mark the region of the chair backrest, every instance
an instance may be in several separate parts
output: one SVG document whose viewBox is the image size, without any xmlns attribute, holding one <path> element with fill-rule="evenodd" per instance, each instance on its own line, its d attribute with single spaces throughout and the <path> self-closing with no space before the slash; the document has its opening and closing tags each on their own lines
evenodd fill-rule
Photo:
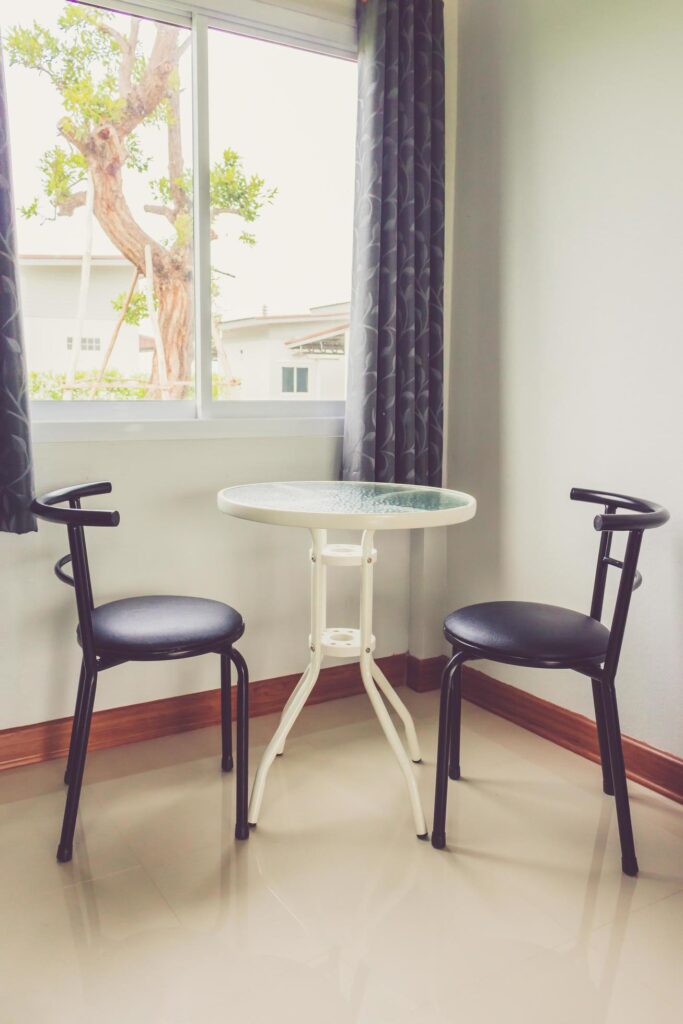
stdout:
<svg viewBox="0 0 683 1024">
<path fill-rule="evenodd" d="M 36 516 L 49 522 L 67 525 L 70 553 L 59 559 L 54 568 L 55 573 L 62 582 L 74 587 L 76 599 L 82 649 L 86 667 L 94 669 L 96 661 L 92 627 L 93 596 L 84 531 L 85 526 L 112 527 L 118 526 L 120 519 L 118 511 L 81 509 L 81 499 L 89 496 L 110 493 L 112 489 L 111 483 L 103 481 L 89 484 L 77 485 L 52 491 L 35 498 L 30 508 Z M 70 561 L 74 576 L 70 576 L 63 569 Z M 60 507 L 68 502 L 69 508 Z"/>
<path fill-rule="evenodd" d="M 590 614 L 599 621 L 602 615 L 607 575 L 610 566 L 621 569 L 621 574 L 610 631 L 610 639 L 604 667 L 605 676 L 613 678 L 616 673 L 632 592 L 642 584 L 642 578 L 637 568 L 643 532 L 665 524 L 670 517 L 666 509 L 653 502 L 621 494 L 573 488 L 570 493 L 570 499 L 604 505 L 604 512 L 594 517 L 594 529 L 601 533 Z M 615 532 L 628 533 L 623 561 L 610 557 L 612 538 Z"/>
</svg>

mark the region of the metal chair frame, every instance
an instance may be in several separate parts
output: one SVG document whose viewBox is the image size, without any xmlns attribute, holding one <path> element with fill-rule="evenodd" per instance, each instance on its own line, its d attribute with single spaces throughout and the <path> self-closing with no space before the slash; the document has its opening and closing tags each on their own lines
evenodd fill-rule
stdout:
<svg viewBox="0 0 683 1024">
<path fill-rule="evenodd" d="M 188 658 L 210 653 L 220 654 L 221 663 L 221 714 L 222 770 L 229 773 L 233 767 L 231 703 L 231 663 L 235 666 L 237 674 L 237 786 L 235 835 L 239 839 L 247 839 L 249 835 L 247 820 L 248 788 L 248 670 L 244 658 L 232 645 L 244 633 L 244 628 L 228 643 L 217 646 L 209 644 L 146 652 L 126 648 L 115 656 L 97 650 L 93 632 L 92 616 L 94 601 L 84 531 L 84 527 L 117 527 L 120 520 L 119 512 L 81 508 L 81 499 L 112 492 L 112 483 L 102 481 L 55 490 L 36 498 L 31 507 L 35 515 L 50 522 L 66 525 L 70 552 L 55 563 L 54 571 L 58 579 L 74 588 L 78 614 L 78 636 L 83 654 L 66 769 L 64 778 L 68 791 L 57 858 L 61 862 L 71 861 L 74 835 L 99 672 L 131 661 L 164 661 Z M 73 576 L 63 570 L 70 562 Z M 69 508 L 59 507 L 68 502 Z"/>
<path fill-rule="evenodd" d="M 670 519 L 668 511 L 656 503 L 616 493 L 573 488 L 570 493 L 570 499 L 604 505 L 604 512 L 594 518 L 594 527 L 600 537 L 590 616 L 600 622 L 602 616 L 608 568 L 612 566 L 622 570 L 604 658 L 588 662 L 562 663 L 548 659 L 500 656 L 490 650 L 470 646 L 459 641 L 452 644 L 452 655 L 443 672 L 441 685 L 435 802 L 432 844 L 437 849 L 444 848 L 446 840 L 445 827 L 448 779 L 458 780 L 460 772 L 461 672 L 464 663 L 482 659 L 535 668 L 569 668 L 591 678 L 603 780 L 603 791 L 615 798 L 624 874 L 634 876 L 638 872 L 628 794 L 616 694 L 615 682 L 632 592 L 642 584 L 642 578 L 637 567 L 643 532 L 662 525 Z M 610 557 L 612 539 L 615 532 L 628 533 L 623 561 Z M 452 639 L 444 627 L 446 639 Z M 621 514 L 618 509 L 629 510 Z"/>
</svg>

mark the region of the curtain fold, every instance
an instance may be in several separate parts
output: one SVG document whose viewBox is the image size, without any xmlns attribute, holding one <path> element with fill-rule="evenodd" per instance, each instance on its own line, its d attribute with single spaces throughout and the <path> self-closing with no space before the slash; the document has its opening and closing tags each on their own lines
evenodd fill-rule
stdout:
<svg viewBox="0 0 683 1024">
<path fill-rule="evenodd" d="M 36 530 L 35 518 L 29 510 L 33 494 L 33 475 L 26 372 L 19 295 L 19 279 L 16 248 L 16 236 L 11 174 L 10 144 L 1 38 L 0 41 L 0 531 L 20 534 Z"/>
<path fill-rule="evenodd" d="M 342 474 L 344 479 L 441 485 L 443 426 L 443 284 L 444 262 L 444 98 L 445 90 L 443 0 L 369 0 L 358 3 L 359 81 L 350 344 Z"/>
</svg>

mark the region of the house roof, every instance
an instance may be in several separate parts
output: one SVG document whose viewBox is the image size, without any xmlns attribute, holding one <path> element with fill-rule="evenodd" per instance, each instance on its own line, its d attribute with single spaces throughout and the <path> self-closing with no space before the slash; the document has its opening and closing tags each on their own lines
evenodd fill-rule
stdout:
<svg viewBox="0 0 683 1024">
<path fill-rule="evenodd" d="M 256 327 L 271 326 L 283 324 L 302 324 L 327 320 L 338 320 L 340 313 L 324 313 L 308 313 L 273 315 L 240 318 L 232 320 L 221 320 L 219 326 L 224 331 L 238 330 L 247 327 Z"/>
<path fill-rule="evenodd" d="M 81 254 L 19 254 L 19 264 L 30 266 L 52 266 L 56 265 L 69 266 L 80 266 L 83 258 Z M 114 266 L 118 267 L 133 266 L 126 258 L 117 254 L 92 254 L 91 263 L 101 266 Z"/>
<path fill-rule="evenodd" d="M 285 341 L 285 345 L 289 347 L 295 347 L 308 344 L 315 342 L 321 342 L 338 336 L 348 329 L 349 323 L 339 323 L 322 331 L 317 332 L 294 338 Z"/>
</svg>

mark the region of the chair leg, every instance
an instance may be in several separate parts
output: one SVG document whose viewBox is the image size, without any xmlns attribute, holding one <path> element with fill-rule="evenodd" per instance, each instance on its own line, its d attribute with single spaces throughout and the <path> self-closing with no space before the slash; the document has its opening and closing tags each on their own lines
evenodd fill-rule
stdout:
<svg viewBox="0 0 683 1024">
<path fill-rule="evenodd" d="M 95 697 L 97 678 L 96 672 L 91 675 L 85 672 L 84 689 L 81 714 L 79 718 L 79 726 L 76 736 L 76 741 L 61 835 L 56 858 L 61 862 L 70 861 L 72 856 L 73 839 L 77 816 L 86 757 L 90 726 Z"/>
<path fill-rule="evenodd" d="M 85 689 L 85 679 L 86 671 L 84 662 L 82 662 L 81 667 L 76 701 L 73 719 L 67 763 L 64 776 L 64 782 L 68 785 L 70 781 L 73 769 L 76 752 L 78 734 L 81 726 L 80 721 L 82 714 Z"/>
<path fill-rule="evenodd" d="M 631 818 L 619 720 L 615 687 L 613 680 L 604 684 L 602 688 L 605 723 L 609 745 L 611 769 L 622 855 L 622 870 L 626 875 L 635 876 L 638 872 Z"/>
<path fill-rule="evenodd" d="M 231 663 L 229 653 L 221 653 L 221 726 L 222 748 L 222 770 L 229 773 L 233 767 L 232 740 L 231 688 Z"/>
<path fill-rule="evenodd" d="M 237 839 L 244 840 L 249 839 L 248 808 L 248 754 L 249 732 L 248 691 L 248 669 L 245 661 L 239 652 L 232 648 L 230 656 L 237 669 L 237 762 L 236 795 L 236 818 L 235 835 Z"/>
<path fill-rule="evenodd" d="M 599 679 L 592 679 L 592 687 L 596 722 L 603 779 L 603 790 L 605 794 L 614 795 L 611 766 L 610 762 L 609 743 L 606 729 L 602 690 L 602 685 Z"/>
<path fill-rule="evenodd" d="M 450 730 L 449 778 L 454 781 L 460 778 L 460 748 L 461 726 L 461 665 L 458 665 L 453 672 L 451 685 Z"/>
<path fill-rule="evenodd" d="M 441 849 L 446 845 L 445 825 L 447 802 L 449 755 L 449 750 L 452 737 L 452 708 L 453 674 L 459 671 L 463 656 L 459 652 L 449 660 L 442 675 L 441 686 L 436 778 L 434 814 L 431 842 L 434 848 Z"/>
</svg>

